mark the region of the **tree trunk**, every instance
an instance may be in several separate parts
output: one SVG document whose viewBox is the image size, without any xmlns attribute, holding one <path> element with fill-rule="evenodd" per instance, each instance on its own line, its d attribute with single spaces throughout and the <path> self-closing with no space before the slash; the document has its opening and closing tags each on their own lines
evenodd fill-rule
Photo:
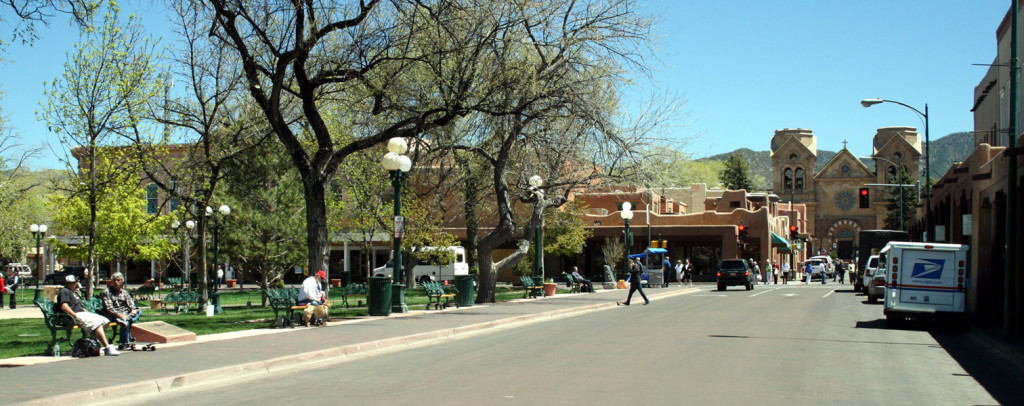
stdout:
<svg viewBox="0 0 1024 406">
<path fill-rule="evenodd" d="M 478 286 L 477 296 L 475 300 L 476 303 L 491 303 L 495 302 L 496 279 L 497 273 L 492 271 L 493 267 L 492 257 L 492 250 L 489 248 L 478 248 L 477 254 L 478 256 L 479 276 L 480 280 Z"/>
<path fill-rule="evenodd" d="M 326 220 L 325 177 L 308 175 L 302 175 L 306 208 L 307 227 L 308 271 L 310 276 L 319 270 L 326 270 L 328 266 L 327 262 L 329 249 L 328 231 Z"/>
</svg>

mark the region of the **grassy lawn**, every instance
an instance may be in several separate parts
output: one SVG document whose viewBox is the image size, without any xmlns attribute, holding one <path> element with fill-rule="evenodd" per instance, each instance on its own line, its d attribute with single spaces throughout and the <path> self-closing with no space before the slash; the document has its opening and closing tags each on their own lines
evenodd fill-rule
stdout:
<svg viewBox="0 0 1024 406">
<path fill-rule="evenodd" d="M 261 307 L 261 294 L 257 289 L 222 291 L 221 304 L 224 308 L 224 312 L 214 317 L 206 317 L 204 313 L 193 310 L 187 313 L 161 313 L 166 310 L 144 309 L 142 321 L 162 321 L 202 335 L 270 327 L 274 315 L 270 307 Z M 43 355 L 51 339 L 51 334 L 41 319 L 9 319 L 0 321 L 0 358 L 7 358 L 36 355 Z M 340 297 L 331 310 L 332 319 L 340 319 L 367 316 L 366 301 L 363 297 L 363 307 L 354 307 L 347 309 L 340 307 Z M 427 302 L 423 289 L 411 289 L 406 291 L 406 301 L 411 309 L 422 309 Z M 495 299 L 499 302 L 520 298 L 524 295 L 522 289 L 498 287 Z M 23 306 L 32 306 L 33 289 L 23 289 L 18 291 L 19 303 Z M 77 340 L 82 334 L 76 329 L 72 334 L 72 341 Z M 71 350 L 64 341 L 60 346 L 63 353 Z M 107 329 L 108 339 L 116 339 L 111 334 L 111 329 Z M 148 301 L 141 301 L 141 306 L 149 306 Z M 58 332 L 59 339 L 64 333 Z"/>
</svg>

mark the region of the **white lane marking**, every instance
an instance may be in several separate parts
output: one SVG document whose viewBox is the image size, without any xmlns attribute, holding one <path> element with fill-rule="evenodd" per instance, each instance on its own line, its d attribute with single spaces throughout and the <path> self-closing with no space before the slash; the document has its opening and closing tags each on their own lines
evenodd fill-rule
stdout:
<svg viewBox="0 0 1024 406">
<path fill-rule="evenodd" d="M 800 296 L 798 295 L 800 294 L 783 294 L 783 296 L 790 297 Z"/>
<path fill-rule="evenodd" d="M 829 296 L 834 293 L 835 293 L 835 290 L 832 290 L 830 291 L 826 294 L 823 296 L 821 297 L 824 298 L 825 298 Z"/>
<path fill-rule="evenodd" d="M 748 296 L 750 297 L 754 297 L 763 294 L 778 290 L 778 288 L 775 289 L 765 290 L 761 292 Z"/>
</svg>

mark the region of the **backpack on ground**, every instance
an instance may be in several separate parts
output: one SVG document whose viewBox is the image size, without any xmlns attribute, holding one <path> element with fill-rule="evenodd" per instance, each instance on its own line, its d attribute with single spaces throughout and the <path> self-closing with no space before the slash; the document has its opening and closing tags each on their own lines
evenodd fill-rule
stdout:
<svg viewBox="0 0 1024 406">
<path fill-rule="evenodd" d="M 72 348 L 71 357 L 80 358 L 99 356 L 101 348 L 100 343 L 96 339 L 89 337 L 77 339 Z"/>
</svg>

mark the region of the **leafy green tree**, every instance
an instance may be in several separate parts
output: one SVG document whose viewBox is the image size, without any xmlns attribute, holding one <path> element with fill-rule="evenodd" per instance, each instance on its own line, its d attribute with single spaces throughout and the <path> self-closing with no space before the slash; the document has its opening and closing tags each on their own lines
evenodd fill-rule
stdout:
<svg viewBox="0 0 1024 406">
<path fill-rule="evenodd" d="M 156 72 L 152 40 L 144 35 L 133 15 L 122 21 L 116 4 L 105 14 L 102 28 L 87 31 L 64 65 L 64 72 L 49 85 L 45 92 L 47 99 L 39 115 L 78 159 L 77 163 L 67 162 L 69 168 L 76 167 L 80 169 L 80 181 L 71 189 L 75 196 L 81 196 L 88 209 L 88 228 L 80 229 L 87 237 L 90 251 L 87 259 L 90 269 L 96 269 L 96 256 L 92 249 L 98 246 L 98 205 L 107 180 L 96 176 L 101 172 L 96 166 L 102 149 L 116 144 L 116 138 L 143 131 L 140 115 L 153 98 L 161 94 L 164 87 Z M 91 296 L 97 277 L 95 271 L 87 284 L 88 292 Z M 134 168 L 122 168 L 133 173 Z M 116 171 L 102 171 L 109 174 Z"/>
<path fill-rule="evenodd" d="M 23 150 L 15 137 L 4 130 L 2 116 L 0 116 L 0 264 L 19 261 L 28 247 L 33 246 L 33 242 L 29 241 L 29 223 L 40 222 L 41 218 L 36 204 L 36 199 L 30 192 L 36 183 L 31 180 L 25 165 L 27 159 L 37 153 L 37 149 Z"/>
<path fill-rule="evenodd" d="M 98 261 L 116 261 L 118 265 L 137 260 L 156 260 L 165 259 L 178 250 L 177 246 L 165 237 L 164 233 L 169 227 L 174 216 L 159 216 L 148 214 L 145 192 L 139 188 L 139 179 L 136 173 L 124 171 L 116 163 L 126 157 L 112 149 L 99 157 L 97 168 L 100 172 L 99 177 L 107 180 L 97 192 L 95 238 L 83 241 L 80 245 L 73 246 L 57 241 L 52 243 L 62 254 L 84 261 L 94 256 Z M 54 220 L 61 229 L 81 236 L 88 232 L 92 223 L 89 204 L 82 196 L 52 194 L 49 199 L 49 205 L 54 214 Z"/>
<path fill-rule="evenodd" d="M 728 190 L 745 190 L 751 193 L 755 189 L 753 181 L 750 176 L 750 170 L 745 160 L 738 154 L 733 154 L 725 161 L 725 167 L 720 174 L 720 180 Z"/>
<path fill-rule="evenodd" d="M 918 201 L 916 189 L 913 187 L 913 182 L 905 166 L 900 172 L 899 177 L 890 176 L 889 183 L 894 184 L 901 184 L 905 185 L 902 189 L 899 187 L 893 187 L 888 190 L 889 197 L 887 203 L 888 212 L 885 219 L 885 228 L 892 230 L 900 230 L 902 225 L 904 229 L 911 222 L 913 210 Z M 901 205 L 902 200 L 902 223 L 900 217 Z"/>
<path fill-rule="evenodd" d="M 544 253 L 548 255 L 565 256 L 579 254 L 589 238 L 593 236 L 593 231 L 586 228 L 583 218 L 586 208 L 576 201 L 569 201 L 559 210 L 548 211 L 545 216 L 544 241 Z"/>
<path fill-rule="evenodd" d="M 235 268 L 245 280 L 257 281 L 261 289 L 275 286 L 283 277 L 285 272 L 304 263 L 304 207 L 301 200 L 301 183 L 296 172 L 277 148 L 269 142 L 247 150 L 236 159 L 227 162 L 224 173 L 225 184 L 223 198 L 233 209 L 230 216 L 225 218 L 220 230 L 222 253 L 238 259 L 240 263 Z"/>
</svg>

